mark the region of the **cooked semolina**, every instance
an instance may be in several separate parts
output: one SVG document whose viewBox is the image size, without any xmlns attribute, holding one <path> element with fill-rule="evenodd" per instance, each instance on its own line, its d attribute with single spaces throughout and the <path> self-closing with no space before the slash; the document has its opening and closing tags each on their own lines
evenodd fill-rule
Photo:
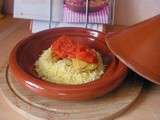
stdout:
<svg viewBox="0 0 160 120">
<path fill-rule="evenodd" d="M 104 69 L 102 59 L 99 53 L 97 51 L 98 65 L 96 66 L 93 64 L 83 63 L 83 61 L 79 62 L 74 59 L 70 59 L 66 58 L 59 60 L 58 60 L 54 57 L 53 57 L 51 49 L 49 48 L 50 49 L 45 50 L 36 62 L 35 65 L 35 69 L 37 73 L 41 78 L 50 82 L 51 82 L 59 84 L 68 84 L 75 85 L 87 83 L 94 80 L 98 79 L 104 73 Z"/>
</svg>

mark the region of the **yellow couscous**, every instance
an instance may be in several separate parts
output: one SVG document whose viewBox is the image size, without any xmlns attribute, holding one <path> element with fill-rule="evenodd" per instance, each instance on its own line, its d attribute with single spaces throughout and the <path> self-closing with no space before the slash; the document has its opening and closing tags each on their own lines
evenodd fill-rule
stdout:
<svg viewBox="0 0 160 120">
<path fill-rule="evenodd" d="M 82 70 L 77 69 L 77 65 L 75 65 L 76 61 L 75 59 L 70 59 L 64 58 L 66 59 L 57 60 L 52 54 L 51 48 L 47 48 L 49 49 L 45 50 L 36 62 L 35 65 L 35 69 L 37 73 L 41 78 L 50 82 L 56 83 L 59 84 L 67 84 L 76 85 L 90 82 L 91 81 L 98 79 L 104 72 L 104 67 L 103 62 L 101 56 L 98 52 L 96 52 L 98 60 L 98 65 L 96 68 L 94 65 L 90 64 L 87 63 L 84 68 L 80 69 Z M 83 65 L 78 65 L 78 68 L 81 68 L 82 66 Z"/>
</svg>

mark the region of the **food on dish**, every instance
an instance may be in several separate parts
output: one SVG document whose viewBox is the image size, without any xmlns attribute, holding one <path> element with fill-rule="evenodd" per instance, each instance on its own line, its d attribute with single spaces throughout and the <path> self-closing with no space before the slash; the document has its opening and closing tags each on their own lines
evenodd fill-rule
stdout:
<svg viewBox="0 0 160 120">
<path fill-rule="evenodd" d="M 41 78 L 50 82 L 56 83 L 59 84 L 68 84 L 75 85 L 87 83 L 94 80 L 99 79 L 100 77 L 104 72 L 104 67 L 102 59 L 100 53 L 86 45 L 78 41 L 74 40 L 68 36 L 63 35 L 53 42 L 53 43 L 48 49 L 43 51 L 43 52 L 35 63 L 35 69 L 37 73 Z"/>
</svg>

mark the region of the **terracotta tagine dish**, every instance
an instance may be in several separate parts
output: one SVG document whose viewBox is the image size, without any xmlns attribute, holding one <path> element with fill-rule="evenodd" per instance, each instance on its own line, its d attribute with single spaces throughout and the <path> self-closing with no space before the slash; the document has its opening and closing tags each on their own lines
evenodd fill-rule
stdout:
<svg viewBox="0 0 160 120">
<path fill-rule="evenodd" d="M 160 15 L 158 15 L 145 21 L 132 26 L 118 32 L 108 35 L 106 42 L 108 46 L 114 55 L 121 61 L 131 69 L 140 75 L 149 80 L 155 83 L 160 85 L 160 37 Z"/>
<path fill-rule="evenodd" d="M 128 68 L 122 63 L 117 59 L 115 57 L 106 46 L 105 41 L 106 36 L 105 33 L 100 32 L 88 29 L 78 28 L 57 28 L 55 29 L 47 30 L 34 34 L 27 38 L 21 41 L 15 46 L 11 52 L 9 59 L 9 67 L 12 73 L 16 80 L 24 86 L 38 95 L 44 96 L 55 99 L 68 100 L 88 100 L 96 98 L 104 95 L 109 92 L 113 90 L 121 84 L 127 74 Z M 57 78 L 63 78 L 64 75 L 68 75 L 71 73 L 64 73 L 61 75 L 59 75 L 58 71 L 63 70 L 64 61 L 67 61 L 67 65 L 73 65 L 75 70 L 82 70 L 83 75 L 86 75 L 85 70 L 91 70 L 89 75 L 93 74 L 92 78 L 96 74 L 95 69 L 98 69 L 99 65 L 98 58 L 94 57 L 97 55 L 95 51 L 96 51 L 101 55 L 102 61 L 104 67 L 103 72 L 97 79 L 87 82 L 85 82 L 85 79 L 82 80 L 83 84 L 74 84 L 73 85 L 74 81 L 68 81 L 72 84 L 63 84 L 62 82 L 67 82 L 63 79 L 61 79 L 61 84 L 53 81 L 57 81 Z M 48 61 L 53 64 L 57 66 L 63 64 L 62 67 L 58 67 L 57 72 L 58 77 L 54 76 L 51 83 L 50 79 L 52 77 L 43 75 L 43 73 L 48 75 L 52 68 L 51 69 L 51 64 L 49 65 L 42 61 L 44 60 Z M 45 70 L 50 70 L 50 71 L 44 72 L 40 69 L 47 66 L 49 68 Z M 35 70 L 35 65 L 36 61 L 40 67 Z M 47 55 L 51 57 L 43 59 L 42 55 L 43 56 L 47 56 Z M 78 80 L 79 73 L 77 76 L 73 76 Z M 50 51 L 51 53 L 49 55 L 46 50 Z M 54 56 L 54 60 L 49 61 L 50 58 L 52 59 Z M 53 69 L 53 75 L 55 72 Z M 81 80 L 84 77 L 80 77 Z M 49 80 L 44 80 L 47 78 Z M 76 61 L 78 58 L 78 62 Z M 85 66 L 85 68 L 82 67 Z"/>
</svg>

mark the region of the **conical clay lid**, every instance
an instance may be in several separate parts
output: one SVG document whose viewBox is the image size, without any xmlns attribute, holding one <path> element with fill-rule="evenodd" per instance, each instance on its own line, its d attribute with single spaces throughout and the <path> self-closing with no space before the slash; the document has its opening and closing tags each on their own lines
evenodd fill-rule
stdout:
<svg viewBox="0 0 160 120">
<path fill-rule="evenodd" d="M 118 58 L 126 65 L 131 69 L 140 75 L 149 80 L 160 85 L 160 15 L 159 15 L 140 23 L 127 28 L 120 31 L 107 36 L 106 42 L 108 46 L 113 53 Z"/>
</svg>

